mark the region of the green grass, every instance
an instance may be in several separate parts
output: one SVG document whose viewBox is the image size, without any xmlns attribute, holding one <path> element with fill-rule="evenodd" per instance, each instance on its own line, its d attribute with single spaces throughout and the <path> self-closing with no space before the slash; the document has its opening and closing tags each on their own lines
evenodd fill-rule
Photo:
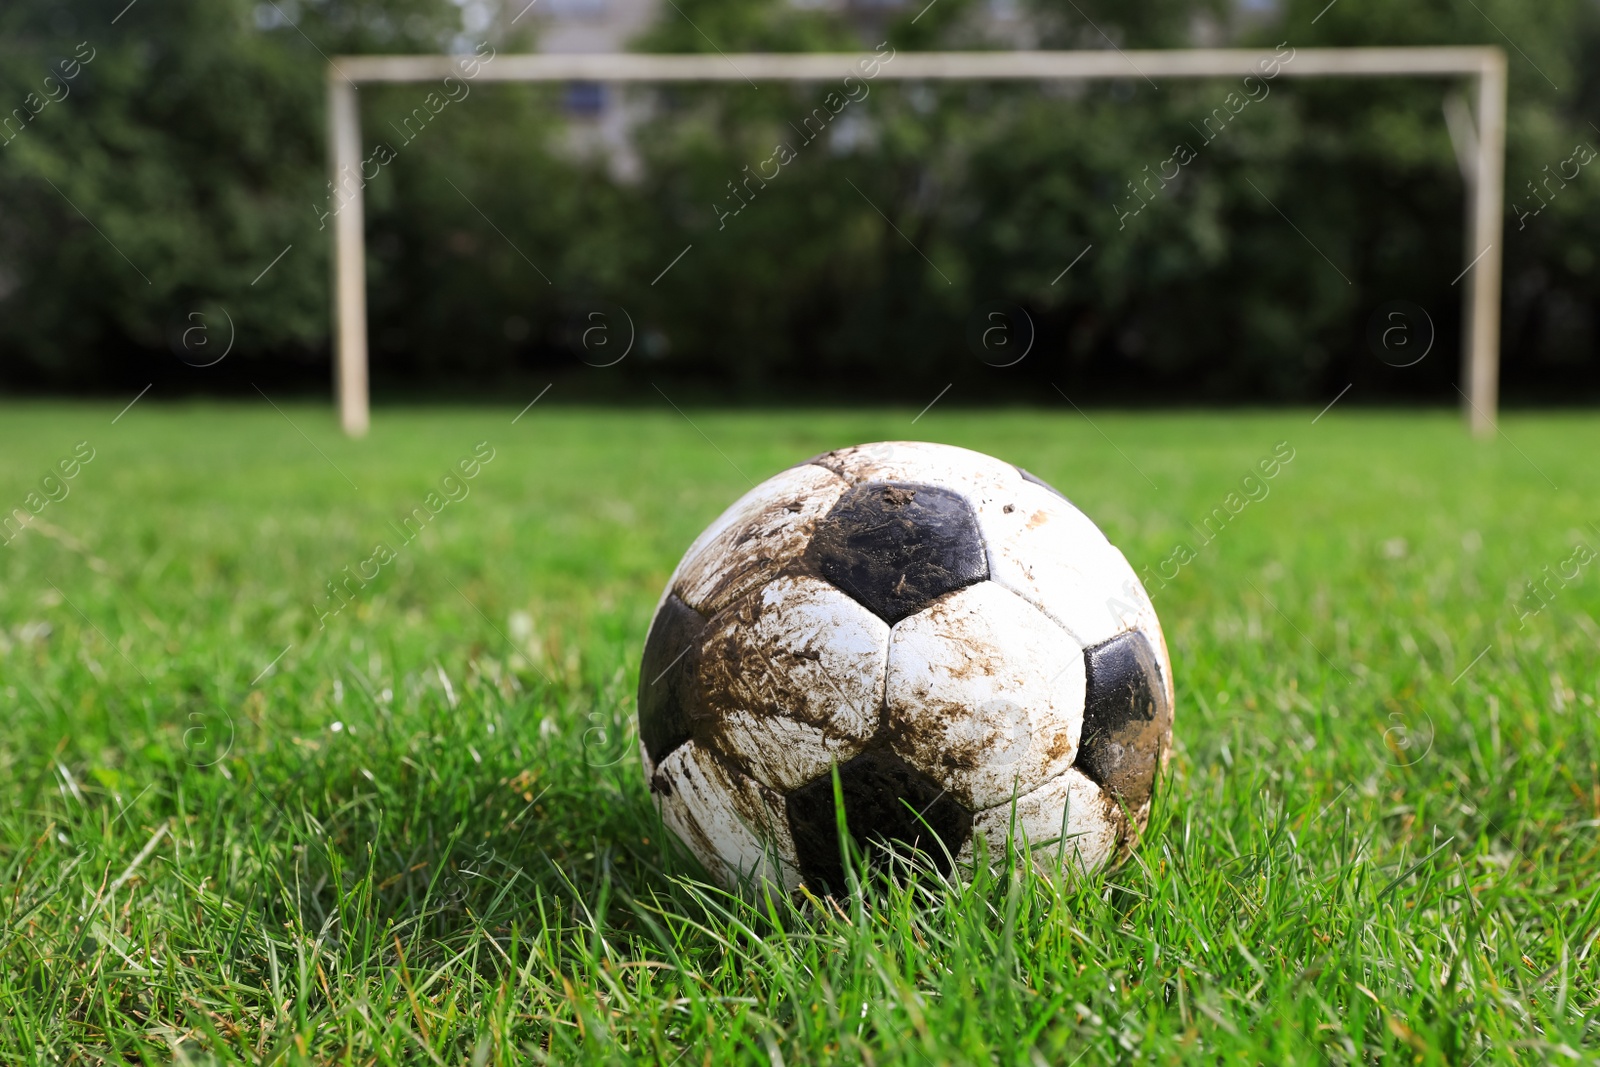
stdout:
<svg viewBox="0 0 1600 1067">
<path fill-rule="evenodd" d="M 1473 443 L 1446 413 L 1156 415 L 931 412 L 783 413 L 533 410 L 381 411 L 368 441 L 340 440 L 324 408 L 160 405 L 147 397 L 113 425 L 119 404 L 10 406 L 0 411 L 0 507 L 10 511 L 82 439 L 97 453 L 0 561 L 0 1062 L 777 1063 L 1423 1062 L 1594 1062 L 1600 1051 L 1600 728 L 1596 707 L 1600 562 L 1570 564 L 1577 543 L 1600 549 L 1600 425 L 1579 416 L 1508 417 L 1509 442 Z M 1153 594 L 1172 649 L 1178 694 L 1176 753 L 1147 836 L 1122 869 L 1057 886 L 1017 860 L 950 887 L 926 879 L 825 905 L 742 901 L 711 890 L 653 816 L 631 736 L 638 653 L 659 587 L 691 537 L 747 485 L 828 446 L 906 436 L 960 443 L 1021 463 L 1063 488 L 1143 570 L 1188 542 L 1195 557 Z M 327 582 L 356 567 L 480 440 L 495 458 L 348 606 L 318 627 Z M 1295 458 L 1208 546 L 1193 529 L 1283 440 Z M 1538 614 L 1519 620 L 1524 583 L 1573 568 Z"/>
</svg>

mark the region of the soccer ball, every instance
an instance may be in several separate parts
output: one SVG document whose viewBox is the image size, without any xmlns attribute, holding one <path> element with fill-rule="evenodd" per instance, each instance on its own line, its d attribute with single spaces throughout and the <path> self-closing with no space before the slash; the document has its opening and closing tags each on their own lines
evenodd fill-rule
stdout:
<svg viewBox="0 0 1600 1067">
<path fill-rule="evenodd" d="M 898 441 L 834 450 L 782 472 L 745 494 L 696 539 L 678 565 L 658 605 L 643 652 L 638 701 L 641 759 L 662 818 L 718 881 L 730 886 L 760 883 L 838 893 L 847 889 L 836 820 L 835 769 L 850 836 L 873 860 L 919 852 L 942 873 L 974 861 L 974 841 L 983 837 L 990 857 L 1023 845 L 1090 870 L 1125 850 L 1148 819 L 1153 785 L 1170 748 L 1173 700 L 1170 660 L 1152 604 L 1123 555 L 1061 493 L 1026 471 L 969 449 Z"/>
</svg>

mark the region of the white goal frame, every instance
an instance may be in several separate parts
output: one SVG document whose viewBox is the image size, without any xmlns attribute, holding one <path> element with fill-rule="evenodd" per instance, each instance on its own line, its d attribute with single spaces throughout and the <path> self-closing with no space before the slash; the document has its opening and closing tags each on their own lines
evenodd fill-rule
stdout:
<svg viewBox="0 0 1600 1067">
<path fill-rule="evenodd" d="M 1477 123 L 1452 123 L 1452 137 L 1468 192 L 1463 281 L 1461 373 L 1464 417 L 1475 436 L 1494 433 L 1498 402 L 1506 84 L 1506 57 L 1498 46 L 1314 48 L 1296 50 L 1291 63 L 1280 61 L 1277 76 L 1467 78 L 1473 83 Z M 337 398 L 343 431 L 354 438 L 365 434 L 370 422 L 363 206 L 361 182 L 346 190 L 343 178 L 360 172 L 362 161 L 357 88 L 359 84 L 438 82 L 449 76 L 462 77 L 461 58 L 447 55 L 344 56 L 331 60 L 326 76 L 331 188 L 340 189 L 342 204 L 333 221 L 333 295 Z M 1190 79 L 1262 76 L 1256 65 L 1273 54 L 1243 49 L 980 52 L 900 52 L 880 65 L 875 80 L 1071 81 L 1161 77 Z M 839 81 L 864 57 L 850 54 L 502 54 L 478 67 L 475 81 L 639 83 L 760 81 L 805 82 Z"/>
</svg>

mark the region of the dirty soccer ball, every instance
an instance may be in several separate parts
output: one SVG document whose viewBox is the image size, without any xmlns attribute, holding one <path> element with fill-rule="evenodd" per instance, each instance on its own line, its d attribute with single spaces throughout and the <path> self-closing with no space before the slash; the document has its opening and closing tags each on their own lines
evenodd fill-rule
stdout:
<svg viewBox="0 0 1600 1067">
<path fill-rule="evenodd" d="M 1152 787 L 1170 746 L 1173 700 L 1170 662 L 1155 612 L 1126 559 L 1062 494 L 1026 471 L 973 451 L 928 443 L 883 443 L 832 451 L 778 474 L 747 493 L 700 535 L 679 563 L 657 609 L 644 649 L 638 701 L 642 761 L 660 813 L 715 878 L 730 886 L 749 880 L 834 893 L 846 890 L 832 775 L 837 770 L 848 832 L 875 863 L 914 850 L 942 872 L 974 859 L 974 840 L 985 837 L 990 856 L 1003 856 L 1008 840 L 1092 869 L 1116 855 L 1148 820 Z"/>
</svg>

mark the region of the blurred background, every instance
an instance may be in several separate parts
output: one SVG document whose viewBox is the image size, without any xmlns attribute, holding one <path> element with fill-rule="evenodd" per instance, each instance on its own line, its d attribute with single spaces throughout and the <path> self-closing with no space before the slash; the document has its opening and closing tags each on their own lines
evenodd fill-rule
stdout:
<svg viewBox="0 0 1600 1067">
<path fill-rule="evenodd" d="M 1038 399 L 1055 381 L 1077 396 L 1118 404 L 1321 402 L 1354 381 L 1362 401 L 1456 404 L 1465 194 L 1446 118 L 1461 87 L 1438 79 L 1278 80 L 1207 144 L 1196 127 L 1237 86 L 1228 80 L 1152 84 L 1130 71 L 1128 79 L 1082 85 L 875 82 L 734 218 L 731 191 L 823 98 L 832 86 L 549 87 L 471 82 L 412 122 L 432 85 L 362 87 L 363 155 L 389 148 L 365 189 L 373 386 L 376 399 L 501 397 L 509 386 L 559 381 L 563 398 L 658 400 L 652 382 L 704 401 L 924 402 L 948 382 L 967 400 Z M 1600 6 L 1590 0 L 1124 0 L 120 0 L 8 0 L 0 13 L 0 388 L 12 395 L 187 393 L 327 395 L 330 385 L 329 243 L 324 81 L 329 56 L 359 53 L 673 51 L 916 50 L 1495 44 L 1509 56 L 1502 390 L 1511 404 L 1591 401 L 1599 394 L 1600 192 Z M 1423 307 L 1438 330 L 1432 359 L 1402 370 L 1374 358 L 1364 337 L 1376 310 L 1398 299 Z M 974 358 L 968 335 L 989 307 L 1024 308 L 1037 333 L 1029 359 L 1001 369 Z M 637 338 L 629 358 L 601 373 L 580 339 L 592 308 L 624 309 Z M 1157 169 L 1184 142 L 1198 155 L 1137 217 L 1127 217 L 1131 182 Z M 202 324 L 209 349 L 228 358 L 202 368 L 192 331 Z"/>
</svg>

